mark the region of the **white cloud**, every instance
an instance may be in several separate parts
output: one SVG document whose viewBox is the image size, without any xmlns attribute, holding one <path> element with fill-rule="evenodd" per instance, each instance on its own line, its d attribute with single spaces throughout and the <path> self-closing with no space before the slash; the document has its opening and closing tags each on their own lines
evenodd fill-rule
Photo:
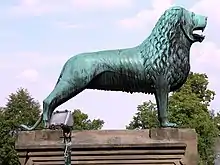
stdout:
<svg viewBox="0 0 220 165">
<path fill-rule="evenodd" d="M 96 23 L 92 23 L 86 24 L 87 23 L 83 24 L 77 24 L 70 22 L 72 21 L 67 22 L 69 21 L 55 21 L 54 24 L 56 27 L 64 29 L 87 29 L 91 30 L 95 28 L 97 28 L 98 25 Z"/>
<path fill-rule="evenodd" d="M 40 15 L 52 12 L 59 11 L 62 7 L 60 6 L 59 8 L 59 3 L 55 3 L 58 1 L 44 0 L 20 0 L 18 4 L 14 6 L 13 6 L 9 9 L 9 13 L 16 16 L 20 16 L 22 15 L 29 16 L 31 15 L 36 16 L 40 16 Z"/>
<path fill-rule="evenodd" d="M 220 47 L 216 44 L 212 42 L 208 41 L 204 41 L 203 43 L 193 45 L 192 49 L 191 50 L 191 70 L 198 73 L 206 73 L 208 76 L 209 84 L 209 88 L 215 91 L 216 95 L 211 107 L 216 110 L 219 110 L 219 101 L 217 100 L 220 100 L 220 92 L 219 83 L 220 79 L 219 75 L 220 71 L 220 67 L 219 63 L 220 59 Z"/>
<path fill-rule="evenodd" d="M 174 5 L 175 5 L 174 0 L 162 0 L 164 1 L 158 0 L 151 0 L 152 5 L 152 9 L 146 9 L 138 12 L 135 16 L 128 18 L 123 19 L 117 22 L 117 23 L 120 27 L 130 29 L 134 29 L 138 28 L 139 29 L 144 27 L 146 31 L 146 28 L 150 29 L 153 28 L 153 27 L 160 16 L 166 9 Z M 201 14 L 208 16 L 209 22 L 216 23 L 219 27 L 220 25 L 220 21 L 219 17 L 220 13 L 219 7 L 220 5 L 220 1 L 218 0 L 200 0 L 193 6 L 188 10 L 190 10 L 199 14 L 203 13 Z"/>
<path fill-rule="evenodd" d="M 67 0 L 63 1 L 57 0 L 20 0 L 19 3 L 13 6 L 9 9 L 9 13 L 13 15 L 14 16 L 39 16 L 45 14 L 57 12 L 69 12 L 81 10 L 85 11 L 96 10 L 104 10 L 109 9 L 124 8 L 131 7 L 133 3 L 133 0 Z"/>
<path fill-rule="evenodd" d="M 219 17 L 220 13 L 219 6 L 220 8 L 220 1 L 218 0 L 201 0 L 197 2 L 191 9 L 193 11 L 197 13 L 202 13 L 204 16 L 204 14 L 209 17 L 208 18 L 209 22 L 212 22 L 219 25 L 220 27 L 220 21 Z"/>
<path fill-rule="evenodd" d="M 220 67 L 219 63 L 220 59 L 220 49 L 215 43 L 208 41 L 203 42 L 205 43 L 198 44 L 194 47 L 192 49 L 192 56 L 196 56 L 194 57 L 192 57 L 196 62 L 200 64 L 200 66 L 209 66 L 210 68 L 214 68 L 215 70 L 219 70 L 220 72 Z"/>
<path fill-rule="evenodd" d="M 131 7 L 133 3 L 133 0 L 72 0 L 72 3 L 74 7 L 79 8 L 85 10 L 90 10 L 93 9 L 91 10 L 109 9 L 122 8 Z"/>
<path fill-rule="evenodd" d="M 165 10 L 171 6 L 174 5 L 173 2 L 173 0 L 162 0 L 164 1 L 159 0 L 150 1 L 152 2 L 152 9 L 146 9 L 139 12 L 133 17 L 129 18 L 126 18 L 116 23 L 123 28 L 133 29 L 140 28 L 147 28 L 147 30 L 152 28 L 160 16 L 164 11 Z"/>
<path fill-rule="evenodd" d="M 215 43 L 208 41 L 204 41 L 203 43 L 194 45 L 193 46 L 191 50 L 191 66 L 193 71 L 207 73 L 210 77 L 210 79 L 216 80 L 216 78 L 220 80 L 220 78 L 218 75 L 218 74 L 220 71 L 220 67 L 219 63 L 220 59 L 220 47 L 218 47 Z M 213 82 L 212 80 L 211 84 L 213 86 L 215 86 L 215 89 L 218 90 L 218 87 L 217 82 Z"/>
<path fill-rule="evenodd" d="M 1 57 L 1 63 L 5 64 L 0 66 L 2 68 L 14 68 L 12 69 L 21 68 L 30 68 L 34 67 L 37 68 L 48 67 L 49 65 L 53 65 L 55 66 L 63 64 L 69 57 L 69 56 L 54 55 L 50 55 L 42 53 L 36 52 L 17 52 L 13 54 L 9 54 Z M 13 61 L 12 59 L 13 56 Z M 15 62 L 16 60 L 16 64 Z"/>
<path fill-rule="evenodd" d="M 83 25 L 77 24 L 72 23 L 63 21 L 58 21 L 60 22 L 55 22 L 56 25 L 61 28 L 70 29 L 76 29 L 84 27 Z"/>
<path fill-rule="evenodd" d="M 39 74 L 37 70 L 33 69 L 27 69 L 25 70 L 18 75 L 17 78 L 24 80 L 28 82 L 36 82 L 38 80 L 39 76 Z"/>
</svg>

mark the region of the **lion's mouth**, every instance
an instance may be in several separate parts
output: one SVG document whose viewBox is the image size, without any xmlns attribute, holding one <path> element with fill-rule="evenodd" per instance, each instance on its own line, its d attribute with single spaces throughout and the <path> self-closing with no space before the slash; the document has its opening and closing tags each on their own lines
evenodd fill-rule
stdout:
<svg viewBox="0 0 220 165">
<path fill-rule="evenodd" d="M 204 40 L 205 36 L 203 33 L 205 28 L 206 27 L 197 27 L 193 29 L 193 31 L 192 35 L 194 39 L 195 40 L 201 42 Z"/>
</svg>

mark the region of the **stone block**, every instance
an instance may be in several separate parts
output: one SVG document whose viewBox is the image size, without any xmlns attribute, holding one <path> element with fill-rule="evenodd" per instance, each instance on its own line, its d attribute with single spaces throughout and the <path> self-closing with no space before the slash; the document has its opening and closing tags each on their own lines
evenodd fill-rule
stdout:
<svg viewBox="0 0 220 165">
<path fill-rule="evenodd" d="M 79 131 L 72 131 L 72 144 L 71 146 L 72 164 L 101 164 L 125 164 L 129 165 L 133 164 L 166 165 L 197 165 L 197 138 L 195 130 L 187 129 L 166 129 L 154 128 L 156 129 L 144 130 L 101 130 Z M 38 130 L 34 131 L 20 132 L 16 142 L 16 149 L 20 159 L 21 165 L 28 165 L 32 164 L 37 165 L 45 164 L 56 165 L 64 165 L 64 159 L 63 157 L 64 147 L 62 136 L 62 131 L 44 130 Z"/>
</svg>

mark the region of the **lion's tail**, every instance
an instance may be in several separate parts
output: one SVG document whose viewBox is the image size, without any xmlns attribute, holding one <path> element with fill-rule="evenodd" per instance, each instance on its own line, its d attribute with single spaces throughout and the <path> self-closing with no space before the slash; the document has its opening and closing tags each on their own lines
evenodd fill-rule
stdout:
<svg viewBox="0 0 220 165">
<path fill-rule="evenodd" d="M 25 125 L 24 124 L 20 125 L 20 128 L 23 130 L 29 131 L 34 130 L 41 122 L 43 117 L 42 113 L 41 115 L 35 124 L 31 127 L 29 127 Z"/>
</svg>

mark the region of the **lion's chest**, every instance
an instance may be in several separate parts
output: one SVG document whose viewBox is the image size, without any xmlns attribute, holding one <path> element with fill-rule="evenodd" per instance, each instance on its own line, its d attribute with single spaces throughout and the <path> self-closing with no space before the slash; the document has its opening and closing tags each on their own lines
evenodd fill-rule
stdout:
<svg viewBox="0 0 220 165">
<path fill-rule="evenodd" d="M 167 68 L 168 68 L 168 71 L 167 78 L 171 88 L 171 91 L 175 90 L 181 87 L 185 82 L 188 76 L 190 70 L 189 55 L 189 51 L 190 50 L 179 47 L 179 48 L 171 57 L 173 58 L 169 60 L 173 61 L 171 62 L 170 62 Z"/>
</svg>

